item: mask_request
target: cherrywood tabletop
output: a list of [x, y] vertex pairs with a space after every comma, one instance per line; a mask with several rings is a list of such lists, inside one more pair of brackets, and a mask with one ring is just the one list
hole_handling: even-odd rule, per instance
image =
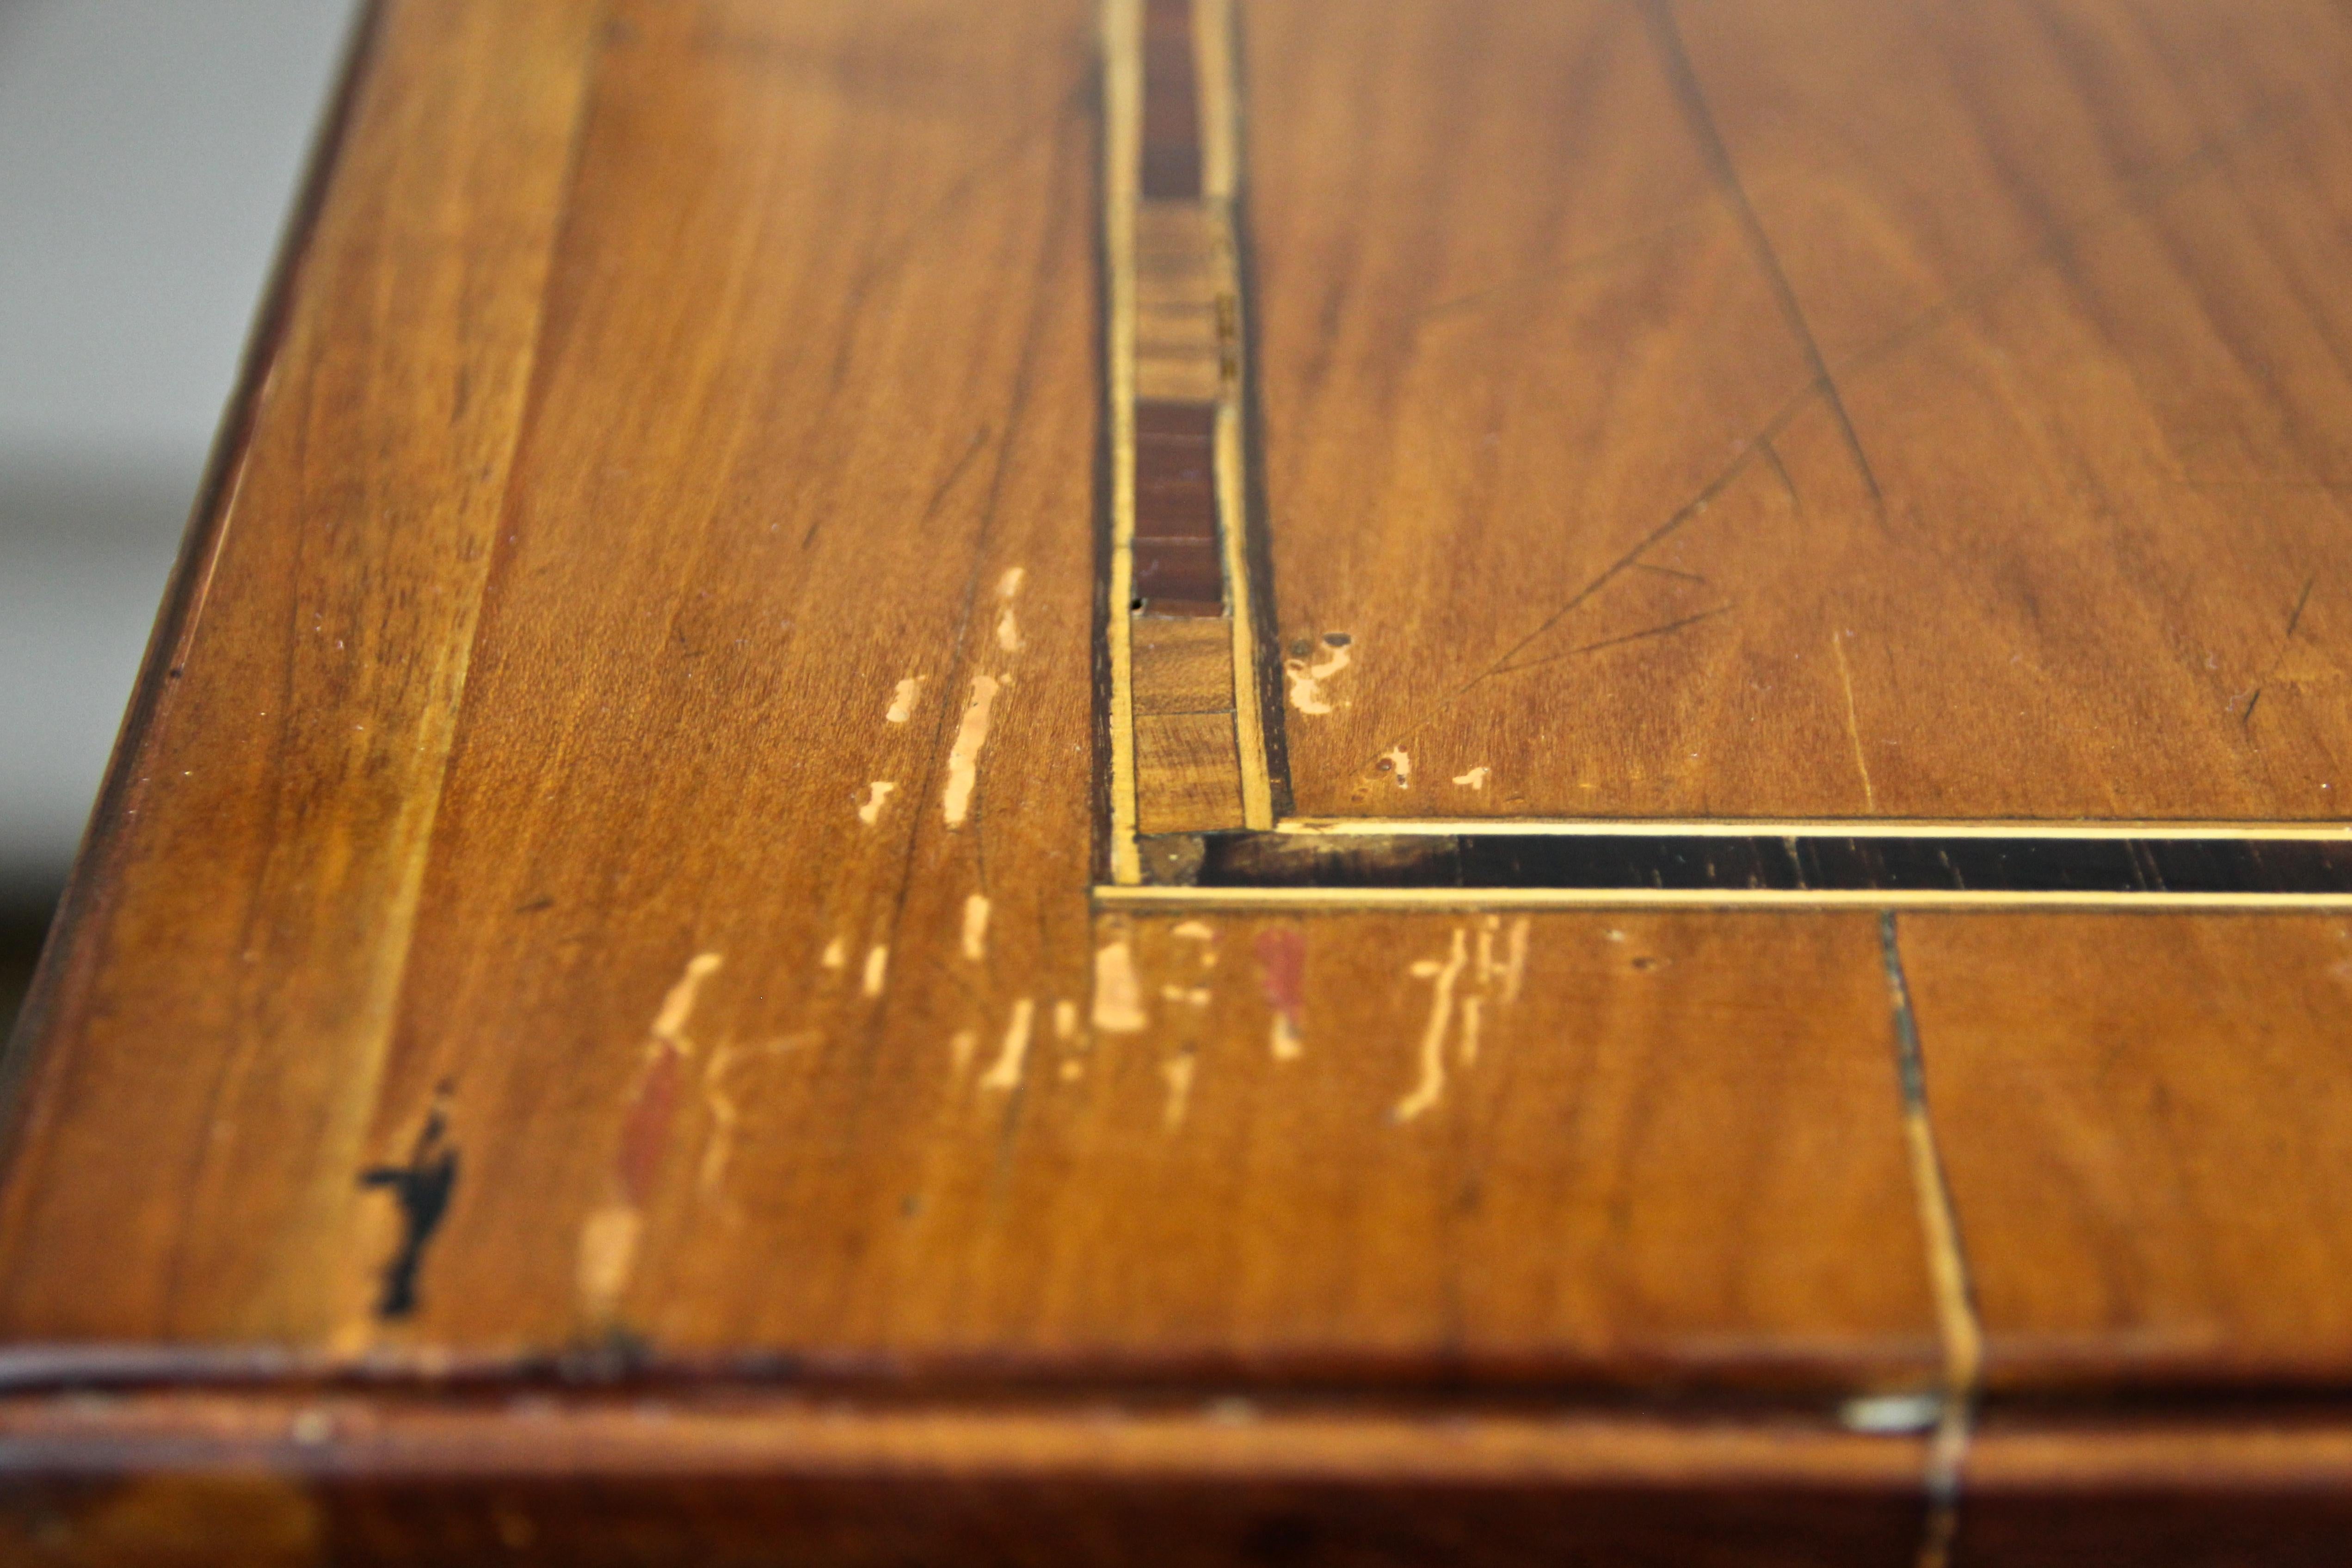
[[2352, 1517], [2352, 11], [2315, 0], [379, 0], [364, 16], [55, 936], [0, 1075], [0, 1557], [47, 1563], [2337, 1563]]

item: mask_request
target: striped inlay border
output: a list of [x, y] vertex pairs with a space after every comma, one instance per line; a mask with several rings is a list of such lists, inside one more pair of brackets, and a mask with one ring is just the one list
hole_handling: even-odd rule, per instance
[[1257, 459], [1246, 255], [1243, 100], [1234, 0], [1103, 0], [1103, 241], [1110, 475], [1104, 575], [1110, 822], [1100, 903], [1337, 907], [1669, 905], [2011, 908], [2352, 908], [2352, 825], [2336, 822], [1802, 821], [1290, 819], [1277, 643]]

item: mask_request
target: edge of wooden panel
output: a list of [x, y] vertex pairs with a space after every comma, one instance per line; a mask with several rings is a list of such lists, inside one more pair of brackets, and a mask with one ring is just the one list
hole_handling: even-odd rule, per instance
[[0, 1170], [5, 1170], [20, 1136], [24, 1083], [77, 934], [106, 894], [141, 750], [173, 679], [185, 641], [205, 601], [264, 399], [286, 340], [315, 235], [365, 88], [374, 67], [388, 8], [387, 0], [362, 0], [350, 22], [337, 69], [314, 130], [300, 181], [285, 220], [234, 382], [221, 415], [121, 725], [33, 978], [12, 1031], [0, 1045]]

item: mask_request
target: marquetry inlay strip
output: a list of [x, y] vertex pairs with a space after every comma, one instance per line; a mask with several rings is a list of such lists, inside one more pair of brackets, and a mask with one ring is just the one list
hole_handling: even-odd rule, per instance
[[1236, 237], [1238, 142], [1229, 0], [1115, 0], [1106, 8], [1108, 206], [1114, 497], [1109, 570], [1113, 715], [1114, 882], [1140, 880], [1137, 836], [1274, 827], [1275, 816], [1255, 672], [1258, 656], [1247, 579], [1247, 434], [1243, 407], [1243, 306]]
[[1270, 520], [1253, 514], [1242, 103], [1232, 0], [1105, 0], [1105, 255], [1111, 487], [1107, 572], [1110, 758], [1110, 900], [1276, 906], [1585, 905], [1612, 903], [1738, 906], [2242, 908], [2352, 908], [2352, 827], [2336, 822], [1927, 821], [1297, 820], [1283, 813], [1281, 712], [1262, 675], [1275, 622], [1254, 534]]

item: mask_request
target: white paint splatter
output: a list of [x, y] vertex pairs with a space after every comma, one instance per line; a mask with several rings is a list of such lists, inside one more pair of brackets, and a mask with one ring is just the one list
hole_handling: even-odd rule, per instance
[[1024, 998], [1015, 1002], [996, 1061], [979, 1082], [978, 1088], [1010, 1092], [1021, 1083], [1031, 1038], [1034, 1009], [1032, 999]]
[[861, 986], [862, 994], [869, 998], [877, 998], [882, 994], [886, 978], [889, 949], [886, 945], [877, 944], [869, 948], [864, 964]]
[[859, 805], [857, 814], [861, 822], [869, 826], [877, 823], [888, 796], [898, 788], [895, 781], [877, 781], [869, 782], [867, 796], [865, 801]]
[[1066, 1043], [1076, 1038], [1078, 1020], [1078, 1009], [1075, 1002], [1067, 1000], [1055, 1002], [1054, 1028], [1056, 1039]]
[[635, 1207], [625, 1203], [610, 1205], [593, 1213], [581, 1228], [576, 1265], [576, 1286], [583, 1316], [591, 1322], [600, 1325], [611, 1323], [633, 1270], [634, 1259], [642, 1228], [642, 1217]]
[[896, 725], [907, 724], [911, 716], [912, 707], [922, 681], [921, 676], [910, 676], [901, 680], [897, 684], [891, 702], [886, 713], [886, 722]]
[[1460, 1007], [1462, 1025], [1458, 1046], [1458, 1055], [1461, 1064], [1465, 1068], [1475, 1066], [1479, 1052], [1484, 1001], [1482, 997], [1470, 996], [1463, 998]]
[[1123, 937], [1097, 949], [1095, 959], [1095, 983], [1093, 1003], [1093, 1022], [1096, 1029], [1113, 1033], [1136, 1033], [1146, 1028], [1149, 1019], [1142, 1008], [1141, 994], [1129, 942]]
[[1168, 983], [1160, 988], [1163, 998], [1171, 1001], [1181, 1002], [1202, 1008], [1209, 1006], [1213, 998], [1211, 990], [1204, 987], [1184, 987]]
[[1413, 1090], [1399, 1102], [1391, 1114], [1396, 1123], [1411, 1122], [1440, 1102], [1445, 1084], [1444, 1045], [1453, 1009], [1454, 985], [1467, 961], [1465, 934], [1458, 929], [1454, 933], [1450, 956], [1442, 964], [1429, 959], [1412, 965], [1413, 976], [1433, 980], [1432, 1007], [1420, 1046], [1420, 1079]]
[[1381, 754], [1381, 760], [1389, 764], [1397, 786], [1401, 789], [1409, 788], [1412, 767], [1412, 758], [1401, 745], [1393, 747]]
[[1349, 666], [1353, 658], [1347, 644], [1328, 647], [1326, 653], [1312, 664], [1302, 658], [1285, 659], [1285, 671], [1289, 682], [1289, 695], [1293, 706], [1303, 714], [1317, 716], [1330, 714], [1334, 708], [1324, 685]]
[[960, 827], [966, 821], [976, 782], [977, 761], [988, 734], [993, 701], [1000, 688], [1000, 681], [984, 674], [974, 678], [970, 700], [964, 712], [949, 758], [949, 775], [943, 796], [944, 820], [950, 828]]
[[1277, 1011], [1273, 1018], [1269, 1042], [1271, 1057], [1277, 1061], [1296, 1061], [1303, 1055], [1303, 1043], [1296, 1021], [1287, 1011]]
[[1465, 787], [1474, 791], [1483, 791], [1492, 773], [1491, 767], [1478, 766], [1453, 778], [1452, 782], [1456, 785]]
[[821, 964], [825, 969], [838, 972], [845, 967], [847, 959], [847, 945], [845, 938], [836, 936], [829, 941], [820, 959]]
[[950, 1051], [954, 1072], [960, 1079], [969, 1069], [977, 1048], [978, 1039], [976, 1031], [964, 1030], [956, 1032], [950, 1040]]
[[1016, 567], [1007, 570], [999, 581], [998, 595], [1004, 603], [995, 627], [996, 641], [1001, 650], [1008, 654], [1018, 653], [1023, 645], [1013, 601], [1019, 592], [1025, 576], [1024, 569]]
[[973, 894], [967, 897], [962, 920], [961, 944], [963, 956], [970, 961], [978, 962], [985, 958], [987, 935], [991, 912], [991, 902], [984, 894]]
[[1509, 934], [1506, 966], [1503, 999], [1507, 1002], [1516, 1002], [1519, 996], [1526, 967], [1529, 921], [1523, 915], [1514, 922]]

